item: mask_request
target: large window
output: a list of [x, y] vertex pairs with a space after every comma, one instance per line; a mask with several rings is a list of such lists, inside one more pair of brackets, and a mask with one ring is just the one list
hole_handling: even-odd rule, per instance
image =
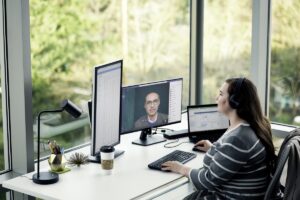
[[[183, 100], [184, 107], [188, 104], [189, 86], [189, 1], [175, 0], [147, 0], [143, 1], [135, 0], [130, 1], [88, 0], [48, 1], [30, 0], [31, 55], [33, 90], [33, 113], [35, 118], [40, 110], [57, 108], [62, 98], [68, 98], [80, 105], [84, 105], [91, 97], [91, 77], [93, 66], [122, 58], [124, 62], [123, 84], [126, 85], [179, 77], [184, 77]], [[87, 115], [85, 115], [75, 122], [66, 115], [49, 115], [42, 118], [41, 134], [45, 150], [45, 155], [50, 154], [47, 150], [47, 140], [55, 140], [62, 146], [67, 148], [90, 141], [90, 133]], [[81, 126], [69, 125], [73, 123]]]
[[271, 74], [270, 95], [269, 114], [272, 121], [288, 124], [300, 125], [300, 40], [298, 36], [300, 29], [299, 25], [300, 21], [300, 15], [299, 11], [300, 7], [300, 0], [277, 0], [272, 2], [272, 28], [271, 35], [272, 39], [271, 46]]
[[249, 76], [250, 72], [251, 47], [252, 1], [248, 0], [238, 1], [240, 0], [206, 0], [204, 3], [204, 20], [203, 28], [204, 32], [203, 41], [203, 84], [202, 99], [203, 103], [215, 103], [215, 98], [219, 88], [226, 78], [232, 77]]

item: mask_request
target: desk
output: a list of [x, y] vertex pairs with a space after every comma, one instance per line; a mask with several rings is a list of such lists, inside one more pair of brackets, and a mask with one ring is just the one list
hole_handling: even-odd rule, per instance
[[[131, 144], [131, 142], [139, 137], [139, 133], [137, 132], [121, 136], [121, 143], [115, 147], [126, 151], [124, 154], [115, 159], [113, 175], [104, 175], [102, 170], [100, 164], [90, 163], [79, 168], [73, 167], [71, 171], [60, 175], [60, 179], [57, 183], [49, 185], [40, 185], [33, 183], [31, 179], [33, 172], [4, 182], [3, 187], [22, 193], [44, 199], [70, 199], [74, 200], [79, 199], [110, 199], [114, 200], [125, 199], [161, 199], [160, 195], [176, 189], [180, 192], [185, 192], [181, 195], [186, 196], [191, 187], [191, 183], [188, 183], [188, 179], [178, 174], [158, 171], [148, 169], [147, 165], [151, 162], [168, 153], [176, 149], [191, 151], [193, 143], [184, 143], [177, 147], [173, 148], [163, 148], [165, 142], [145, 147]], [[197, 157], [185, 164], [188, 166], [198, 168], [202, 166], [202, 162], [204, 155], [203, 153], [196, 153]], [[50, 168], [44, 162], [40, 171], [45, 171]], [[85, 147], [79, 151], [89, 154], [89, 147]], [[187, 137], [179, 140], [181, 141], [188, 141]]]

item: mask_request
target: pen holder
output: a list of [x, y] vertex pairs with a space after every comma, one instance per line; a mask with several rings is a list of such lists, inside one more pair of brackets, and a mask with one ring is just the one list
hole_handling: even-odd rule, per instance
[[51, 154], [48, 160], [48, 162], [52, 171], [63, 171], [65, 168], [66, 164], [66, 160], [64, 154]]

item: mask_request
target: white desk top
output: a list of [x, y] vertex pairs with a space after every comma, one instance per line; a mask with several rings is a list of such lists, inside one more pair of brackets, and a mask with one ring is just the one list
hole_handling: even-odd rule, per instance
[[[115, 147], [126, 151], [124, 154], [115, 159], [113, 175], [104, 175], [102, 170], [100, 164], [91, 163], [80, 167], [73, 167], [71, 171], [60, 175], [57, 183], [49, 185], [41, 185], [33, 183], [31, 179], [33, 172], [4, 182], [3, 187], [26, 194], [44, 199], [96, 199], [144, 199], [145, 193], [150, 197], [152, 191], [154, 196], [160, 193], [156, 190], [163, 188], [170, 189], [188, 181], [188, 179], [178, 174], [158, 171], [149, 169], [147, 165], [151, 162], [176, 149], [191, 151], [193, 143], [184, 143], [177, 147], [173, 148], [164, 148], [163, 146], [166, 142], [145, 147], [131, 144], [131, 142], [139, 137], [139, 133], [133, 133], [121, 136], [121, 143]], [[204, 153], [197, 153], [197, 158], [190, 161], [185, 165], [197, 168], [201, 167]], [[85, 153], [89, 153], [89, 147], [82, 149]], [[187, 137], [179, 140], [179, 142], [188, 141]], [[45, 168], [41, 167], [41, 171], [47, 171], [49, 167]]]

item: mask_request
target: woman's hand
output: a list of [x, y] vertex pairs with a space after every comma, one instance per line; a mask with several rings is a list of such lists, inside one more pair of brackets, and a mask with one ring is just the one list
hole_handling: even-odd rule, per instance
[[212, 143], [208, 140], [202, 140], [198, 141], [195, 145], [195, 148], [199, 149], [199, 150], [207, 152], [209, 148], [210, 149], [212, 145]]
[[189, 176], [189, 174], [190, 170], [192, 169], [184, 165], [177, 161], [168, 161], [162, 164], [162, 170], [167, 171], [171, 171], [176, 173], [181, 174], [187, 177]]

